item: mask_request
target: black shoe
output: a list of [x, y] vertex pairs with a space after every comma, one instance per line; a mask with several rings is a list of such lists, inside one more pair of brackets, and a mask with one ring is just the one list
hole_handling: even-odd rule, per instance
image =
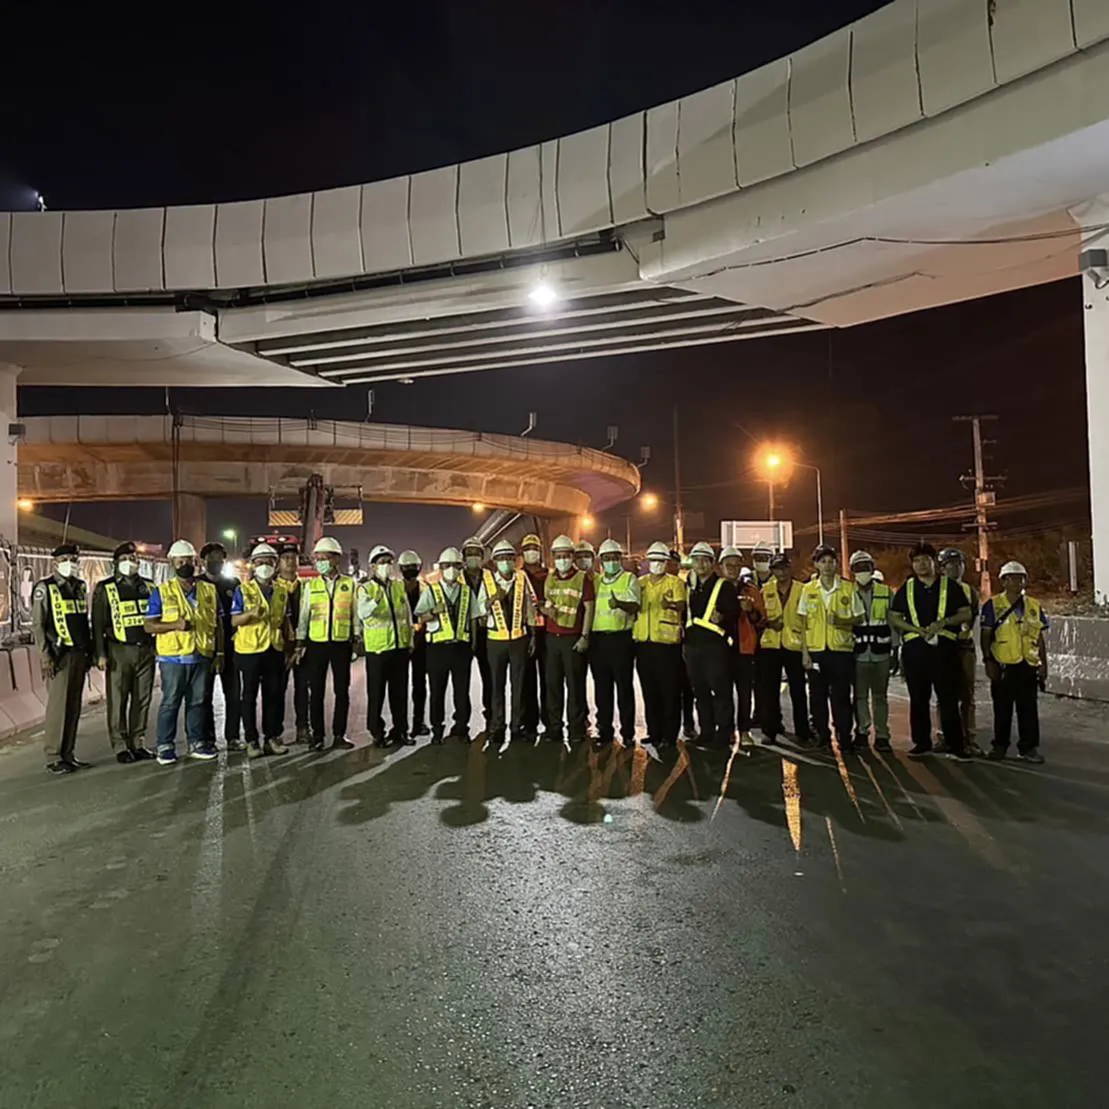
[[241, 752], [246, 750], [246, 742], [239, 738], [234, 738], [226, 741], [227, 752]]
[[987, 758], [994, 761], [1002, 761], [1006, 758], [1007, 750], [1006, 748], [997, 746], [992, 746], [987, 754]]
[[324, 749], [325, 743], [323, 737], [315, 737], [310, 740], [308, 745], [310, 750], [316, 751], [320, 751]]
[[331, 746], [331, 750], [347, 750], [352, 749], [356, 746], [343, 736], [334, 736]]
[[62, 775], [76, 772], [78, 768], [72, 763], [62, 760], [58, 760], [47, 764], [46, 768], [49, 773], [54, 774]]
[[1040, 754], [1036, 747], [1025, 752], [1019, 752], [1018, 755], [1019, 760], [1030, 764], [1041, 765], [1045, 762], [1044, 758]]
[[433, 734], [430, 742], [434, 745], [444, 745], [444, 739], [442, 734]]
[[156, 759], [155, 753], [149, 749], [143, 746], [139, 746], [132, 750], [135, 761], [143, 761]]
[[374, 739], [372, 744], [374, 748], [383, 749], [387, 748], [391, 745], [389, 739], [383, 735]]
[[892, 747], [890, 741], [887, 739], [876, 739], [873, 745], [873, 750], [877, 752], [892, 752]]
[[128, 749], [117, 752], [116, 757], [117, 763], [124, 764], [130, 764], [138, 761], [135, 752]]
[[400, 746], [415, 746], [417, 740], [406, 734], [401, 734], [399, 735], [394, 735], [391, 741], [393, 745]]
[[88, 762], [79, 760], [75, 758], [71, 758], [69, 761], [72, 766], [76, 769], [83, 769], [90, 768], [92, 764]]
[[418, 724], [414, 724], [411, 734], [415, 737], [422, 737], [430, 734], [430, 730], [427, 725], [422, 722]]
[[930, 757], [934, 754], [932, 746], [914, 745], [908, 753], [908, 757], [915, 759]]
[[310, 744], [311, 739], [309, 730], [305, 728], [297, 728], [294, 743], [305, 743]]
[[969, 763], [974, 761], [972, 755], [964, 748], [953, 750], [949, 748], [945, 753], [947, 758], [962, 763]]

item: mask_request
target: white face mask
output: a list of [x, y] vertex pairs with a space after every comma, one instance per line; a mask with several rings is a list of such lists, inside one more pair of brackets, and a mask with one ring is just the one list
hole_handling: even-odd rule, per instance
[[453, 583], [457, 580], [459, 572], [458, 568], [453, 566], [446, 567], [443, 567], [441, 572], [443, 580], [449, 583]]
[[129, 577], [137, 574], [139, 568], [137, 562], [128, 560], [121, 560], [118, 564], [119, 573], [125, 577]]
[[325, 576], [330, 573], [332, 567], [330, 560], [324, 559], [315, 561], [315, 568], [321, 576]]
[[603, 561], [602, 566], [603, 572], [606, 579], [612, 579], [619, 575], [622, 571], [622, 567], [620, 561]]
[[666, 562], [661, 560], [649, 561], [648, 566], [649, 573], [653, 576], [662, 576], [666, 571]]
[[860, 571], [855, 574], [855, 579], [858, 584], [862, 586], [868, 585], [873, 580], [873, 571]]
[[565, 573], [572, 569], [575, 561], [571, 558], [565, 557], [560, 557], [555, 559], [555, 568], [561, 573]]
[[579, 568], [584, 571], [590, 571], [592, 568], [594, 560], [592, 555], [584, 555], [577, 558], [577, 563]]
[[754, 559], [754, 566], [757, 571], [764, 574], [770, 571], [770, 559]]
[[465, 567], [471, 570], [476, 570], [480, 568], [482, 563], [482, 556], [474, 555], [465, 556]]
[[541, 552], [533, 549], [523, 551], [523, 559], [526, 564], [531, 565], [537, 565], [541, 560]]
[[62, 561], [57, 564], [56, 569], [57, 574], [63, 578], [69, 578], [76, 572], [76, 563], [69, 561]]
[[392, 570], [392, 563], [388, 562], [374, 564], [374, 572], [376, 577], [381, 581], [385, 581], [390, 578]]
[[496, 565], [499, 572], [502, 576], [508, 578], [514, 569], [514, 563], [511, 561], [502, 559], [497, 561]]
[[275, 571], [275, 567], [268, 564], [261, 564], [254, 567], [254, 576], [259, 580], [263, 582], [269, 581], [274, 575]]

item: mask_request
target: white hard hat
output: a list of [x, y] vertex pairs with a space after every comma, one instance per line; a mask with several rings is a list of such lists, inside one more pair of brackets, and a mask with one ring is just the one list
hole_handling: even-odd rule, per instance
[[462, 561], [462, 555], [458, 548], [452, 547], [447, 547], [440, 553], [438, 561], [440, 565], [447, 563], [457, 563]]
[[594, 554], [595, 550], [592, 544], [589, 540], [583, 538], [579, 540], [574, 549], [575, 553], [585, 553]]
[[853, 567], [858, 564], [865, 562], [874, 563], [874, 558], [870, 553], [863, 550], [858, 550], [851, 555], [849, 561], [849, 566]]
[[402, 552], [397, 560], [399, 566], [422, 566], [422, 560], [417, 552], [409, 549]]
[[690, 558], [703, 557], [707, 557], [711, 559], [715, 559], [715, 554], [712, 547], [708, 542], [700, 541], [694, 545], [690, 552]]
[[726, 558], [730, 557], [741, 558], [741, 552], [734, 546], [729, 545], [722, 548], [719, 555], [719, 561], [721, 562]]
[[552, 554], [558, 551], [568, 551], [573, 553], [575, 549], [573, 540], [568, 536], [564, 534], [557, 537], [552, 543], [550, 548]]
[[167, 557], [172, 558], [196, 557], [196, 551], [193, 545], [187, 540], [180, 539], [176, 541], [170, 546]]
[[342, 554], [342, 547], [338, 540], [329, 536], [322, 536], [316, 543], [313, 548], [313, 554]]
[[660, 540], [651, 544], [648, 548], [646, 554], [648, 558], [659, 557], [663, 557], [669, 560], [670, 552], [669, 546]]
[[462, 550], [464, 551], [468, 549], [476, 549], [484, 553], [484, 546], [481, 540], [476, 537], [470, 537], [465, 540], [462, 545]]
[[880, 570], [876, 569], [873, 573], [873, 580], [880, 583], [884, 583], [884, 576]]
[[772, 556], [774, 552], [772, 547], [766, 542], [761, 540], [756, 543], [752, 550], [752, 554], [753, 556], [761, 554], [768, 556]]
[[1027, 570], [1022, 564], [1016, 561], [1010, 561], [1001, 567], [1000, 577], [1014, 574], [1027, 576]]
[[371, 549], [369, 560], [371, 564], [375, 562], [379, 558], [383, 557], [394, 558], [394, 552], [387, 546], [380, 544]]
[[256, 545], [250, 553], [250, 557], [252, 560], [264, 557], [277, 557], [277, 551], [268, 543], [263, 542]]
[[742, 566], [740, 572], [740, 580], [751, 580], [754, 576], [754, 572], [750, 567]]
[[510, 556], [514, 558], [516, 554], [516, 550], [511, 542], [507, 540], [501, 540], [495, 546], [492, 553], [494, 558], [501, 556]]
[[612, 554], [623, 555], [623, 549], [619, 542], [610, 537], [601, 543], [598, 554], [602, 557], [608, 554]]

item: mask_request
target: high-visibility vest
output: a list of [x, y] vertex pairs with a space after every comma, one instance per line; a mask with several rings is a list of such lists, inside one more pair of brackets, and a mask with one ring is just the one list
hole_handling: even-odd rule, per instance
[[545, 585], [545, 601], [556, 610], [551, 620], [563, 628], [572, 628], [577, 621], [578, 611], [583, 599], [587, 571], [578, 570], [566, 579], [562, 579], [557, 572], [550, 574]]
[[1002, 593], [992, 597], [995, 617], [994, 633], [991, 645], [991, 655], [1001, 665], [1014, 665], [1024, 662], [1033, 667], [1040, 666], [1040, 640], [1044, 627], [1043, 611], [1040, 602], [1029, 596], [1023, 596], [1024, 615], [1013, 614], [1005, 618], [1012, 607], [1006, 594]]
[[457, 626], [451, 615], [452, 607], [447, 597], [443, 584], [437, 582], [429, 585], [436, 608], [443, 608], [442, 612], [435, 614], [439, 624], [435, 631], [428, 631], [427, 638], [430, 644], [453, 642], [469, 643], [471, 638], [470, 617], [470, 605], [471, 591], [464, 582], [457, 585], [458, 598], [457, 605]]
[[806, 583], [801, 591], [806, 600], [806, 644], [810, 653], [828, 650], [836, 652], [853, 652], [855, 647], [854, 630], [836, 627], [829, 618], [834, 614], [844, 619], [850, 619], [854, 612], [854, 585], [840, 578], [831, 601], [831, 613], [826, 606], [819, 580]]
[[[875, 581], [871, 587], [871, 604], [868, 622], [855, 627], [855, 653], [864, 653], [868, 651], [878, 655], [890, 654], [892, 644], [892, 630], [888, 622], [888, 614], [892, 593], [889, 585]], [[864, 595], [860, 589], [860, 597]]]
[[[915, 626], [920, 626], [915, 603], [915, 590], [918, 580], [913, 576], [906, 584], [906, 597], [911, 623]], [[942, 619], [945, 613], [947, 596], [950, 578], [941, 575], [940, 580], [937, 619]], [[944, 628], [938, 633], [939, 637], [955, 641], [958, 633], [949, 628]], [[906, 643], [920, 638], [919, 632], [905, 632], [903, 638]]]
[[148, 605], [148, 597], [142, 597], [132, 600], [123, 600], [120, 596], [118, 584], [115, 580], [111, 579], [104, 584], [105, 594], [108, 600], [112, 627], [112, 638], [121, 643], [128, 643], [128, 630], [142, 629], [145, 622]]
[[259, 654], [271, 649], [280, 651], [284, 649], [284, 626], [289, 593], [279, 580], [275, 582], [268, 601], [261, 586], [254, 580], [241, 582], [241, 588], [245, 612], [255, 612], [263, 615], [263, 619], [254, 623], [237, 627], [234, 633], [234, 647], [237, 654]]
[[780, 630], [767, 627], [762, 633], [761, 646], [768, 649], [784, 648], [791, 651], [800, 652], [802, 648], [802, 623], [798, 610], [802, 589], [801, 582], [792, 581], [789, 596], [783, 608], [777, 578], [771, 578], [762, 587], [768, 621], [782, 620], [783, 626]]
[[[524, 637], [527, 633], [524, 616], [525, 590], [532, 588], [524, 571], [518, 570], [513, 574], [511, 623], [505, 618], [503, 603], [493, 600], [498, 586], [506, 585], [503, 581], [495, 581], [492, 571], [484, 571], [484, 583], [488, 612], [494, 619], [494, 628], [488, 631], [488, 639], [499, 641], [517, 640]], [[548, 577], [548, 589], [552, 579]]]
[[972, 617], [971, 621], [959, 627], [956, 631], [957, 638], [961, 644], [972, 644], [974, 624], [978, 615], [978, 597], [972, 586], [965, 582], [959, 582], [965, 596], [966, 600], [972, 611]]
[[70, 624], [72, 620], [87, 616], [86, 590], [83, 582], [79, 581], [75, 583], [77, 595], [74, 599], [66, 598], [55, 580], [49, 580], [47, 587], [54, 634], [57, 644], [68, 648], [74, 646], [74, 638]]
[[637, 642], [679, 645], [682, 637], [682, 613], [662, 607], [663, 600], [687, 602], [687, 586], [678, 575], [665, 574], [656, 576], [647, 575], [639, 579], [641, 594], [641, 607], [635, 619], [632, 638]]
[[595, 602], [592, 631], [597, 632], [613, 632], [630, 630], [633, 626], [634, 616], [620, 608], [610, 608], [609, 601], [614, 595], [619, 600], [626, 599], [636, 580], [631, 572], [625, 571], [610, 581], [600, 574], [595, 582]]
[[319, 577], [307, 579], [309, 602], [309, 640], [314, 643], [350, 641], [352, 631], [355, 587], [354, 579], [340, 574], [335, 580], [330, 595], [325, 580]]
[[214, 584], [202, 579], [196, 579], [194, 599], [187, 597], [179, 579], [171, 578], [157, 586], [162, 602], [161, 622], [171, 623], [183, 617], [190, 619], [190, 627], [184, 631], [161, 632], [156, 637], [156, 650], [159, 655], [177, 657], [197, 654], [209, 658], [214, 657], [217, 619], [217, 592]]
[[371, 579], [360, 586], [367, 598], [377, 605], [373, 614], [363, 619], [363, 639], [366, 652], [370, 654], [380, 654], [387, 651], [410, 648], [413, 643], [413, 628], [410, 608], [403, 580], [392, 579], [384, 583]]
[[725, 628], [712, 622], [709, 618], [716, 609], [720, 593], [724, 583], [724, 578], [718, 577], [701, 617], [693, 617], [691, 605], [687, 602], [686, 613], [686, 627], [697, 626], [713, 632], [722, 637], [725, 635]]

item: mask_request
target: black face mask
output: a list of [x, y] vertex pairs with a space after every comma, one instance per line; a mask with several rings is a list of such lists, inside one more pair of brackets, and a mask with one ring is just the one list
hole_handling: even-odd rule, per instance
[[213, 577], [219, 577], [222, 573], [225, 563], [224, 558], [211, 558], [206, 561], [206, 566], [208, 574]]
[[420, 568], [416, 566], [406, 566], [401, 568], [402, 575], [405, 580], [412, 580], [418, 577]]
[[196, 570], [195, 564], [191, 562], [187, 562], [182, 564], [176, 568], [175, 572], [178, 577], [188, 580], [194, 578]]

